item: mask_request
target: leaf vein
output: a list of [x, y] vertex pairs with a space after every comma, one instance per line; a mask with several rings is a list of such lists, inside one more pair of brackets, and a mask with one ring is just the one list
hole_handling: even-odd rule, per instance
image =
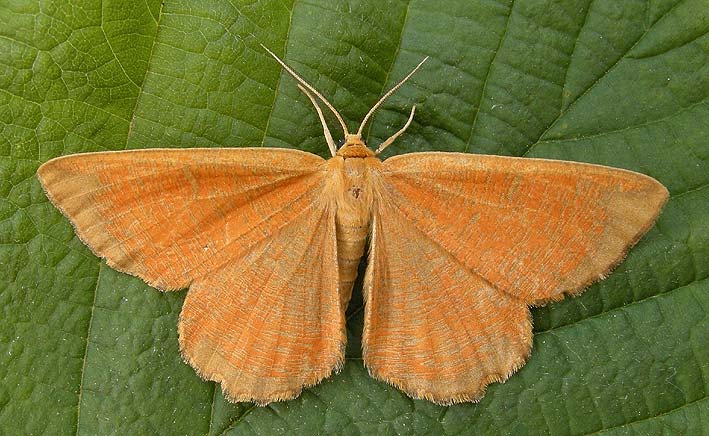
[[551, 121], [538, 137], [538, 138], [535, 142], [528, 145], [521, 154], [521, 156], [526, 156], [539, 144], [542, 139], [562, 118], [565, 113], [566, 113], [588, 94], [619, 65], [620, 65], [622, 60], [628, 58], [628, 54], [639, 44], [656, 24], [660, 21], [662, 17], [668, 16], [671, 12], [675, 10], [682, 1], [680, 1], [664, 14], [661, 18], [656, 21], [642, 33], [629, 49], [622, 55], [608, 68], [581, 93], [574, 100], [570, 102], [565, 111], [561, 112], [556, 118]]
[[[278, 92], [283, 75], [287, 73], [278, 67], [280, 72], [274, 88], [274, 94], [272, 102], [270, 106], [269, 113], [265, 127], [263, 137], [261, 143], [261, 147], [264, 147], [268, 132], [275, 110]], [[292, 26], [293, 18], [295, 7], [295, 0], [291, 6], [289, 18], [288, 27], [284, 40], [283, 51], [283, 59], [287, 58], [286, 57], [289, 37]]]
[[[382, 84], [382, 88], [379, 94], [380, 96], [385, 94], [387, 85], [392, 72], [396, 63], [396, 60], [400, 53], [404, 34], [408, 20], [411, 6], [411, 1], [408, 1], [404, 13], [404, 17], [402, 21], [401, 29], [399, 33], [399, 40], [390, 64]], [[374, 120], [370, 121], [366, 136], [366, 140], [365, 142], [369, 144], [371, 136], [371, 131], [374, 124]]]
[[138, 87], [138, 92], [133, 110], [131, 112], [131, 118], [129, 121], [128, 131], [126, 136], [126, 140], [123, 149], [126, 149], [131, 135], [136, 117], [137, 109], [142, 97], [144, 88], [153, 58], [158, 39], [158, 34], [160, 30], [160, 25], [163, 14], [164, 2], [161, 2], [155, 27], [155, 34], [147, 61], [147, 66], [141, 82]]
[[495, 62], [507, 33], [513, 12], [514, 0], [513, 0], [509, 7], [509, 14], [507, 17], [504, 30], [499, 40], [492, 59], [486, 72], [477, 106], [470, 131], [470, 133], [463, 152], [468, 152], [471, 142], [474, 137], [475, 129], [477, 125], [478, 117], [481, 111], [481, 106], [484, 100], [489, 79]]
[[93, 297], [86, 338], [86, 343], [80, 375], [80, 379], [78, 396], [76, 418], [76, 435], [79, 436], [80, 426], [80, 422], [83, 393], [85, 389], [84, 386], [88, 352], [90, 343], [90, 339], [96, 305], [96, 301], [100, 282], [101, 271], [103, 264], [99, 263], [98, 272], [96, 278], [96, 284], [94, 288]]
[[618, 425], [611, 427], [605, 428], [597, 431], [583, 434], [585, 436], [596, 435], [610, 430], [619, 429], [637, 423], [659, 418], [669, 414], [701, 402], [706, 401], [707, 397], [703, 397], [686, 403], [678, 407], [673, 408], [666, 411], [657, 415], [650, 416]]
[[587, 22], [591, 9], [593, 5], [593, 0], [591, 0], [587, 7], [584, 15], [583, 20], [575, 37], [573, 46], [569, 55], [569, 61], [566, 67], [564, 78], [562, 83], [561, 98], [561, 102], [559, 110], [559, 117], [563, 114], [565, 95], [566, 86], [568, 81], [568, 75], [572, 65], [573, 61], [573, 57], [577, 46], [580, 39], [581, 34]]
[[585, 135], [581, 135], [573, 137], [549, 139], [547, 140], [540, 140], [535, 143], [535, 145], [548, 144], [556, 142], [577, 141], [592, 139], [604, 136], [627, 131], [660, 123], [683, 113], [691, 110], [698, 106], [708, 104], [709, 100], [704, 99], [688, 106], [681, 108], [674, 112], [660, 118], [647, 121], [639, 124], [631, 125], [622, 128]]
[[573, 322], [556, 326], [543, 330], [535, 330], [535, 335], [551, 334], [555, 331], [561, 329], [573, 326], [583, 322], [587, 320], [599, 318], [618, 311], [623, 311], [628, 308], [645, 302], [653, 300], [669, 293], [684, 289], [701, 282], [707, 281], [707, 277], [697, 278], [675, 288], [669, 289], [647, 297], [639, 299], [623, 305], [602, 311], [594, 315], [579, 319]]

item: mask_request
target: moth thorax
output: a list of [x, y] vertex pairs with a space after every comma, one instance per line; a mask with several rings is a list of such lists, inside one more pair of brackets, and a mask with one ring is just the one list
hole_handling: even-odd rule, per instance
[[341, 178], [338, 202], [338, 220], [342, 223], [348, 223], [348, 225], [363, 226], [367, 226], [369, 219], [370, 211], [372, 200], [372, 190], [369, 167], [371, 158], [369, 159], [343, 158], [340, 176]]

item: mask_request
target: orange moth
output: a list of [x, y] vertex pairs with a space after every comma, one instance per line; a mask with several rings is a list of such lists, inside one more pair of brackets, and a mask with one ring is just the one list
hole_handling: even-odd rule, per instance
[[[530, 308], [577, 293], [607, 273], [653, 224], [669, 194], [655, 179], [631, 171], [574, 162], [439, 152], [410, 153], [381, 161], [376, 156], [404, 132], [413, 118], [415, 106], [405, 126], [373, 151], [362, 141], [362, 129], [376, 109], [420, 67], [423, 61], [374, 105], [355, 134], [350, 134], [341, 116], [325, 98], [269, 51], [289, 74], [293, 76], [318, 113], [332, 158], [327, 160], [303, 151], [270, 148], [164, 149], [90, 153], [56, 158], [39, 167], [38, 176], [50, 200], [72, 223], [80, 239], [113, 268], [137, 276], [160, 290], [189, 289], [178, 323], [181, 354], [203, 378], [219, 382], [228, 400], [266, 403], [298, 397], [303, 388], [319, 383], [344, 363], [345, 313], [367, 238], [370, 246], [364, 286], [363, 360], [373, 377], [391, 383], [410, 396], [445, 404], [480, 400], [488, 383], [504, 380], [524, 364], [532, 348]], [[338, 149], [327, 126], [318, 99], [333, 113], [344, 131], [344, 144]]]

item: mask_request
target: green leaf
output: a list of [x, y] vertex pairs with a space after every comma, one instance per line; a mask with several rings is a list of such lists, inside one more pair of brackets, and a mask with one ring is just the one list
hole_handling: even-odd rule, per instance
[[[709, 5], [706, 0], [527, 0], [361, 1], [291, 0], [255, 2], [165, 0], [14, 1], [0, 2], [0, 317], [0, 429], [7, 434], [425, 434], [699, 434], [709, 428], [709, 322], [709, 34]], [[156, 147], [268, 146], [297, 148], [328, 155], [313, 107], [258, 43], [275, 50], [338, 107], [352, 128], [379, 97], [426, 55], [432, 58], [378, 113], [366, 135], [373, 146], [402, 126], [411, 104], [418, 104], [417, 118], [408, 132], [386, 151], [390, 155], [427, 149], [558, 158], [626, 168], [654, 176], [669, 188], [672, 196], [657, 224], [610, 277], [580, 296], [533, 310], [536, 336], [530, 362], [504, 384], [493, 384], [481, 402], [444, 407], [409, 399], [398, 390], [369, 378], [360, 358], [361, 296], [357, 292], [348, 312], [349, 348], [345, 369], [295, 400], [264, 407], [226, 403], [216, 385], [201, 380], [180, 358], [175, 324], [185, 293], [157, 293], [139, 280], [108, 269], [77, 240], [69, 223], [46, 201], [34, 173], [49, 158], [77, 152]]]

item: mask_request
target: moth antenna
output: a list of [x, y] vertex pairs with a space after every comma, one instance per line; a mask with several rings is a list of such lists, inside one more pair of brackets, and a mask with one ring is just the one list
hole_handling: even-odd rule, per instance
[[373, 113], [380, 107], [383, 102], [397, 90], [429, 59], [427, 55], [415, 68], [392, 88], [380, 98], [378, 102], [373, 106], [365, 116], [361, 123], [357, 132], [357, 135], [361, 136], [364, 127], [366, 123]]
[[282, 60], [274, 53], [264, 45], [260, 44], [262, 48], [268, 52], [285, 70], [305, 88], [322, 101], [332, 112], [340, 124], [346, 137], [349, 133], [343, 119], [339, 113], [330, 102], [313, 87], [303, 79]]
[[333, 157], [336, 155], [337, 149], [332, 136], [327, 125], [323, 114], [321, 109], [318, 104], [314, 96], [305, 88], [302, 85], [298, 84], [298, 88], [309, 98], [311, 102], [314, 106], [316, 110], [323, 127], [324, 135], [328, 146], [330, 150]]
[[411, 110], [410, 115], [407, 121], [403, 127], [397, 132], [389, 138], [383, 142], [375, 152], [375, 154], [379, 154], [387, 147], [396, 140], [399, 136], [405, 132], [410, 125], [414, 117], [415, 110], [416, 106], [414, 105]]

